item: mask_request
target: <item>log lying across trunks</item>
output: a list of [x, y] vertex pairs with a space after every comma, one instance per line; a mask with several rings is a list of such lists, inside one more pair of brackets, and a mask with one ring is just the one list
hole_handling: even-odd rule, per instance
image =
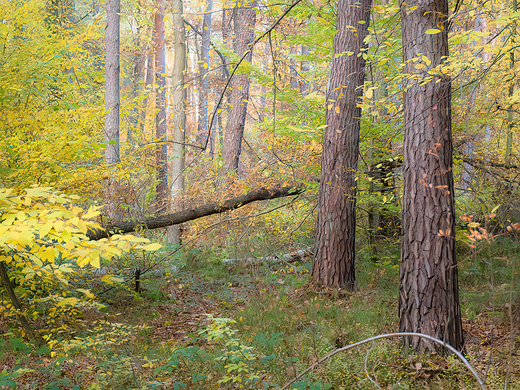
[[162, 228], [194, 220], [202, 217], [237, 209], [253, 202], [301, 194], [305, 191], [305, 187], [274, 187], [268, 189], [264, 188], [252, 190], [246, 194], [227, 200], [222, 203], [212, 203], [200, 206], [196, 208], [185, 209], [174, 213], [144, 218], [143, 220], [121, 221], [111, 221], [104, 229], [92, 230], [88, 231], [87, 236], [92, 240], [97, 240], [108, 237], [110, 234], [134, 232], [136, 228], [143, 227], [150, 229]]

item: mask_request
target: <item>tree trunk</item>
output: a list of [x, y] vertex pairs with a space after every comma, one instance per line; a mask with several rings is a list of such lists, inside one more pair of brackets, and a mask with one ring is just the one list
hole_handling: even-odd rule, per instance
[[160, 210], [165, 206], [168, 196], [167, 158], [167, 151], [166, 136], [167, 129], [166, 114], [166, 79], [165, 75], [166, 69], [165, 63], [164, 18], [164, 0], [159, 0], [157, 9], [155, 15], [155, 65], [156, 71], [155, 75], [156, 83], [156, 138], [158, 142], [155, 155], [156, 163], [156, 179], [158, 184], [156, 186], [156, 205]]
[[207, 0], [203, 21], [201, 53], [200, 74], [201, 80], [199, 94], [199, 117], [197, 133], [198, 133], [198, 140], [201, 145], [206, 145], [208, 134], [208, 105], [209, 83], [208, 77], [209, 63], [209, 54], [211, 41], [210, 41], [212, 14], [213, 0]]
[[[307, 79], [307, 74], [305, 74], [311, 70], [310, 61], [304, 60], [302, 61], [301, 62], [301, 70], [303, 78], [303, 79], [300, 85], [300, 90], [301, 94], [305, 96], [306, 95], [308, 94], [309, 86]], [[310, 47], [307, 45], [302, 45], [301, 49], [302, 55], [303, 56], [308, 56], [310, 53]]]
[[24, 314], [23, 308], [12, 286], [11, 281], [9, 277], [7, 271], [7, 267], [3, 260], [0, 264], [0, 279], [16, 312], [19, 319], [21, 325], [26, 335], [30, 340], [35, 342], [39, 345], [44, 344], [42, 339], [34, 331]]
[[[455, 254], [455, 227], [454, 188], [452, 162], [451, 97], [451, 82], [446, 76], [436, 76], [430, 82], [424, 83], [429, 71], [439, 65], [448, 55], [447, 16], [449, 12], [447, 0], [432, 0], [426, 3], [415, 0], [403, 4], [401, 9], [405, 72], [409, 76], [404, 96], [404, 133], [402, 230], [399, 301], [400, 331], [424, 333], [440, 339], [460, 350], [463, 340], [458, 285], [458, 272]], [[432, 343], [418, 338], [407, 337], [403, 340], [405, 348], [412, 347], [418, 352], [439, 350]]]
[[[327, 126], [324, 137], [321, 177], [318, 199], [318, 212], [316, 230], [316, 251], [312, 274], [315, 280], [325, 285], [330, 285], [351, 290], [355, 288], [355, 267], [356, 185], [355, 179], [358, 162], [361, 109], [356, 106], [363, 90], [365, 61], [360, 53], [369, 23], [371, 0], [363, 0], [359, 3], [352, 0], [339, 0], [337, 8], [337, 32], [334, 39], [333, 56], [329, 85], [326, 120]], [[357, 32], [352, 31], [346, 26], [357, 26]], [[350, 50], [353, 55], [340, 54]]]
[[[515, 124], [513, 117], [513, 106], [510, 106], [508, 115], [508, 126], [507, 131], [506, 142], [505, 163], [508, 164], [511, 162], [511, 158], [513, 141], [513, 131]], [[515, 54], [514, 50], [516, 41], [516, 22], [512, 21], [511, 42], [512, 48], [509, 53], [510, 59], [510, 65], [511, 73], [513, 76], [510, 83], [508, 96], [511, 97], [514, 95], [516, 82], [514, 77], [515, 59]], [[515, 14], [517, 10], [517, 0], [512, 0], [512, 10]]]
[[[172, 74], [172, 78], [173, 90], [172, 94], [173, 104], [173, 139], [174, 143], [172, 148], [173, 154], [171, 177], [171, 185], [170, 192], [172, 199], [181, 197], [184, 189], [185, 150], [184, 145], [185, 139], [186, 117], [186, 91], [184, 88], [184, 75], [186, 64], [186, 40], [184, 24], [182, 17], [183, 7], [182, 0], [173, 0], [172, 4], [173, 12], [174, 45], [175, 55]], [[167, 237], [170, 244], [179, 244], [181, 232], [179, 226], [173, 226], [168, 229]]]
[[[230, 108], [224, 134], [223, 159], [225, 173], [238, 170], [242, 141], [247, 111], [247, 105], [249, 98], [249, 79], [248, 75], [235, 73], [230, 84], [231, 89]], [[244, 60], [252, 62], [252, 44], [254, 40], [254, 28], [256, 21], [256, 14], [255, 9], [257, 5], [256, 0], [254, 0], [245, 7], [235, 7], [234, 26], [235, 35], [234, 42], [234, 51], [240, 58], [248, 51], [249, 51]]]
[[[138, 36], [134, 43], [136, 47], [133, 56], [132, 88], [131, 92], [133, 109], [130, 118], [130, 125], [127, 134], [127, 142], [131, 147], [135, 141], [136, 131], [140, 130], [141, 130], [140, 124], [141, 113], [140, 104], [138, 103], [138, 99], [140, 92], [140, 82], [143, 78], [144, 74], [146, 57], [144, 52], [138, 48], [140, 40]], [[137, 132], [141, 135], [141, 131]]]
[[[120, 101], [119, 82], [120, 72], [119, 57], [120, 23], [120, 0], [108, 0], [106, 4], [107, 21], [106, 30], [106, 63], [105, 111], [107, 112], [105, 119], [105, 140], [106, 144], [105, 157], [105, 164], [110, 165], [114, 165], [120, 163], [119, 144], [119, 115]], [[106, 207], [106, 213], [109, 218], [118, 218], [117, 193], [117, 181], [114, 177], [110, 177], [106, 182], [106, 186], [104, 191]]]

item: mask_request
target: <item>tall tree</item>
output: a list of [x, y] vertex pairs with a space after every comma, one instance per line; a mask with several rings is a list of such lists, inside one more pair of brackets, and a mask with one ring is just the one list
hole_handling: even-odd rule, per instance
[[[184, 87], [184, 76], [186, 65], [186, 37], [184, 23], [182, 16], [183, 10], [183, 5], [182, 0], [172, 0], [173, 18], [172, 18], [174, 33], [174, 48], [175, 54], [172, 75], [173, 124], [172, 126], [173, 136], [172, 158], [171, 181], [171, 185], [170, 192], [172, 199], [178, 198], [183, 192], [185, 183], [184, 176], [185, 162], [184, 158], [185, 150], [186, 106], [186, 90]], [[168, 227], [168, 242], [172, 244], [178, 244], [180, 240], [181, 231], [179, 226]]]
[[[515, 85], [516, 81], [514, 76], [515, 60], [515, 46], [517, 25], [516, 21], [511, 21], [511, 43], [512, 47], [509, 54], [510, 63], [510, 67], [512, 70], [512, 75], [509, 88], [509, 97], [513, 96], [515, 91]], [[511, 161], [511, 157], [513, 142], [513, 130], [515, 125], [513, 118], [513, 107], [509, 107], [508, 120], [507, 118], [508, 126], [506, 140], [506, 144], [505, 161], [508, 165]], [[512, 11], [515, 12], [517, 11], [517, 0], [512, 0]]]
[[157, 184], [156, 189], [157, 199], [156, 199], [158, 207], [164, 207], [168, 194], [167, 159], [167, 153], [166, 134], [167, 130], [166, 113], [166, 71], [164, 29], [164, 0], [159, 0], [154, 20], [155, 30], [155, 67], [156, 71], [155, 75], [156, 83], [156, 138], [159, 142], [156, 149]]
[[[371, 0], [339, 0], [337, 8], [336, 32], [333, 48], [333, 57], [328, 92], [326, 122], [327, 126], [324, 135], [321, 178], [318, 199], [318, 212], [316, 228], [316, 251], [312, 274], [314, 279], [322, 284], [351, 289], [355, 289], [355, 238], [356, 216], [356, 173], [358, 162], [361, 109], [358, 104], [363, 88], [365, 63], [361, 51], [368, 29]], [[350, 26], [357, 26], [357, 31], [353, 30]]]
[[[306, 95], [308, 94], [309, 86], [307, 78], [306, 72], [310, 71], [311, 67], [310, 61], [306, 60], [302, 60], [301, 63], [301, 68], [302, 74], [304, 78], [301, 83], [300, 86], [300, 91], [302, 95]], [[302, 56], [307, 57], [310, 53], [310, 47], [307, 45], [302, 45], [301, 50]]]
[[[230, 85], [232, 91], [230, 99], [230, 108], [224, 134], [223, 156], [224, 170], [227, 172], [239, 169], [238, 168], [247, 110], [247, 106], [249, 98], [249, 89], [250, 85], [248, 75], [239, 72], [234, 75]], [[254, 40], [254, 28], [256, 21], [256, 13], [257, 1], [253, 0], [248, 3], [234, 9], [234, 29], [235, 35], [233, 43], [235, 53], [240, 57], [247, 53], [244, 61], [252, 62], [252, 44]]]
[[[119, 125], [120, 93], [120, 63], [119, 59], [120, 41], [120, 0], [108, 0], [106, 4], [107, 21], [106, 28], [106, 63], [105, 111], [107, 112], [105, 119], [105, 140], [106, 144], [105, 157], [105, 164], [110, 165], [116, 164], [120, 162], [119, 143]], [[117, 190], [117, 180], [112, 177], [107, 180], [105, 190], [105, 198], [107, 215], [113, 219], [118, 217], [118, 209], [116, 200]]]
[[200, 67], [200, 74], [201, 80], [199, 92], [199, 107], [198, 136], [199, 142], [201, 145], [205, 145], [208, 134], [208, 103], [209, 81], [208, 77], [209, 73], [209, 56], [211, 41], [210, 42], [211, 30], [212, 14], [213, 0], [207, 0], [203, 20], [202, 37]]
[[[445, 75], [435, 76], [432, 81], [430, 71], [442, 64], [448, 55], [448, 0], [433, 0], [427, 3], [414, 0], [401, 4], [402, 29], [405, 69], [408, 79], [404, 97], [404, 138], [402, 224], [399, 303], [400, 331], [421, 332], [438, 338], [458, 349], [462, 347], [463, 340], [458, 285], [458, 270], [455, 255], [455, 222], [451, 116], [451, 80]], [[417, 351], [438, 349], [432, 343], [418, 338], [405, 337], [404, 347], [412, 347]]]

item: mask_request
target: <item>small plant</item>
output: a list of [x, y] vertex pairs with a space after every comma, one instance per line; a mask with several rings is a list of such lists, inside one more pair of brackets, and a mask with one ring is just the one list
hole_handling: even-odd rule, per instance
[[254, 353], [254, 348], [243, 344], [235, 335], [239, 331], [230, 326], [237, 322], [228, 318], [215, 318], [210, 315], [207, 317], [213, 321], [207, 328], [198, 333], [208, 340], [218, 343], [224, 343], [224, 348], [222, 350], [222, 355], [215, 357], [215, 361], [223, 362], [227, 373], [224, 377], [217, 382], [218, 384], [233, 383], [248, 383], [253, 384], [261, 378], [251, 371], [251, 363], [257, 360], [257, 356]]

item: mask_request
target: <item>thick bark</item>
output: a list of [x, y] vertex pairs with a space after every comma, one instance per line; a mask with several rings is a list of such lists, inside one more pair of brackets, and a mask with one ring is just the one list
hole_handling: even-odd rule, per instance
[[207, 0], [203, 21], [201, 53], [200, 74], [201, 80], [199, 94], [199, 117], [197, 133], [198, 133], [198, 140], [201, 145], [206, 145], [208, 134], [208, 104], [209, 82], [208, 76], [209, 66], [209, 54], [211, 42], [210, 40], [212, 15], [213, 0]]
[[[120, 69], [119, 51], [120, 31], [120, 0], [108, 0], [106, 6], [107, 17], [106, 34], [106, 63], [105, 111], [107, 112], [105, 119], [105, 140], [106, 144], [105, 157], [105, 164], [110, 165], [116, 164], [120, 162], [119, 145], [119, 119], [120, 97], [119, 87]], [[104, 191], [107, 214], [109, 218], [118, 218], [118, 210], [116, 198], [117, 194], [117, 182], [115, 178], [111, 178], [106, 181]]]
[[156, 164], [156, 179], [158, 183], [156, 187], [156, 192], [157, 196], [156, 201], [158, 207], [161, 208], [165, 205], [168, 195], [167, 158], [167, 151], [166, 136], [167, 129], [166, 114], [166, 79], [165, 74], [166, 70], [165, 61], [165, 43], [164, 39], [165, 35], [164, 26], [164, 0], [159, 0], [157, 10], [155, 16], [155, 65], [156, 71], [155, 75], [156, 83], [156, 138], [159, 142], [157, 146], [155, 154]]
[[[324, 137], [321, 177], [318, 199], [318, 212], [316, 228], [316, 251], [313, 269], [313, 278], [322, 284], [351, 289], [355, 289], [355, 237], [356, 173], [358, 162], [361, 109], [356, 106], [363, 90], [365, 61], [360, 53], [368, 29], [371, 1], [363, 0], [359, 3], [353, 0], [338, 0], [337, 32], [334, 39], [333, 56], [329, 86], [326, 120], [327, 126]], [[357, 26], [357, 32], [350, 31], [346, 26]], [[351, 51], [352, 55], [339, 54]]]
[[[231, 89], [230, 108], [224, 134], [223, 159], [225, 173], [238, 169], [242, 141], [247, 111], [247, 106], [249, 98], [249, 77], [245, 74], [235, 74], [230, 84]], [[255, 8], [258, 3], [254, 0], [245, 7], [241, 7], [235, 8], [234, 23], [235, 38], [234, 39], [234, 51], [241, 58], [248, 50], [249, 52], [245, 58], [246, 61], [252, 62], [252, 44], [254, 40], [254, 28], [256, 21], [256, 17]]]
[[[172, 91], [173, 109], [173, 139], [174, 143], [172, 147], [173, 160], [172, 161], [170, 194], [172, 199], [179, 198], [184, 190], [185, 184], [184, 174], [185, 164], [185, 151], [184, 144], [185, 140], [186, 118], [186, 91], [184, 87], [184, 74], [186, 66], [186, 39], [184, 23], [182, 18], [183, 6], [182, 0], [175, 0], [172, 2], [173, 12], [174, 48], [175, 54], [172, 75], [173, 93]], [[179, 244], [181, 233], [179, 226], [174, 226], [168, 229], [168, 242], [172, 244]]]
[[268, 189], [263, 188], [251, 191], [248, 193], [228, 200], [221, 203], [213, 203], [204, 205], [196, 208], [183, 210], [175, 213], [152, 217], [137, 221], [112, 221], [107, 225], [105, 230], [90, 230], [86, 235], [92, 240], [98, 240], [109, 236], [108, 232], [126, 233], [135, 231], [135, 229], [142, 226], [151, 229], [162, 228], [179, 224], [206, 216], [237, 209], [253, 202], [289, 196], [298, 195], [306, 190], [302, 187], [276, 187]]
[[[418, 332], [437, 337], [460, 350], [463, 340], [458, 285], [458, 272], [455, 254], [455, 229], [454, 190], [452, 163], [451, 98], [451, 81], [446, 77], [439, 76], [424, 84], [423, 79], [429, 76], [428, 71], [439, 65], [448, 55], [447, 16], [448, 12], [448, 0], [432, 0], [427, 3], [416, 0], [402, 4], [402, 32], [404, 52], [405, 72], [410, 75], [404, 98], [404, 131], [402, 227], [399, 302], [400, 332]], [[404, 347], [413, 347], [417, 352], [439, 350], [431, 342], [414, 337], [404, 337]], [[433, 34], [425, 32], [432, 29], [441, 30]]]

